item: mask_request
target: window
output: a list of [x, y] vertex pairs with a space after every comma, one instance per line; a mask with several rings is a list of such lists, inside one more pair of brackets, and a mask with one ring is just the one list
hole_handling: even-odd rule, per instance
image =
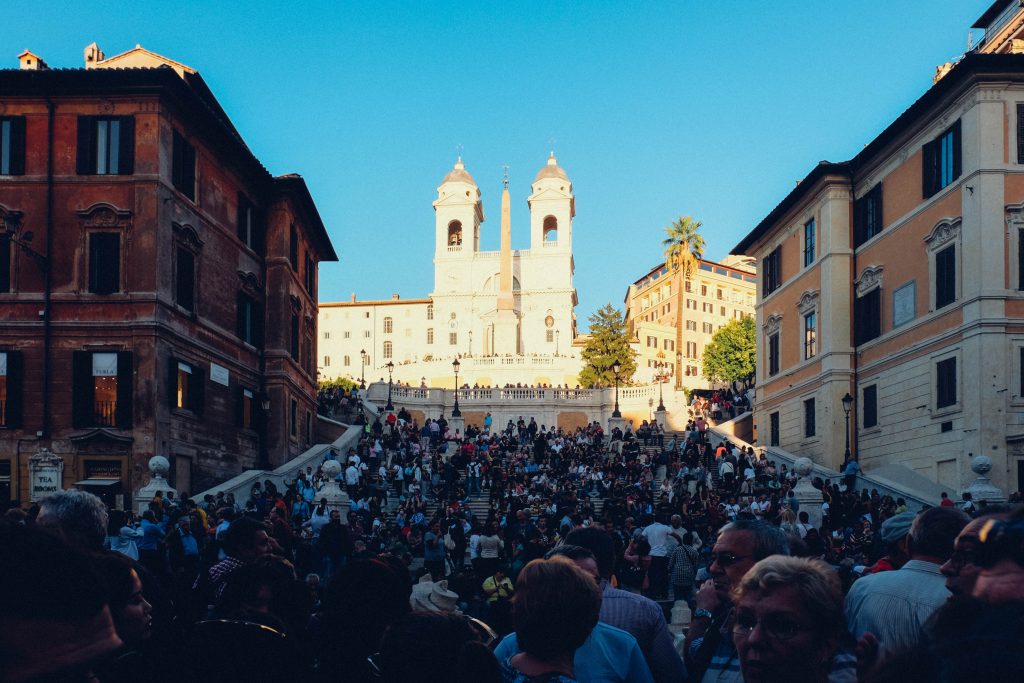
[[324, 356], [323, 365], [323, 367], [330, 367], [331, 361], [331, 360], [330, 356]]
[[343, 358], [343, 364], [345, 367], [349, 367], [351, 363], [351, 360], [349, 355], [345, 355]]
[[687, 298], [686, 301], [686, 309], [697, 310], [697, 302], [695, 299]]
[[314, 375], [314, 357], [312, 351], [312, 336], [307, 330], [307, 334], [303, 335], [301, 359], [302, 361], [302, 366], [307, 375]]
[[390, 317], [385, 317], [383, 324], [383, 330], [385, 334], [391, 334], [393, 330], [393, 319]]
[[707, 284], [702, 284], [701, 287], [701, 295], [703, 296], [707, 296], [708, 288]]
[[180, 133], [174, 130], [172, 152], [172, 185], [189, 199], [194, 201], [195, 197], [196, 162], [196, 152], [194, 146], [187, 141]]
[[690, 280], [686, 280], [684, 288], [685, 292], [689, 293], [692, 292], [692, 284]]
[[456, 332], [449, 332], [449, 345], [453, 346], [457, 345], [458, 341], [458, 336]]
[[257, 347], [261, 345], [262, 319], [262, 312], [261, 308], [255, 299], [247, 294], [239, 292], [237, 298], [236, 320], [237, 326], [236, 334], [244, 342]]
[[428, 304], [426, 311], [426, 320], [430, 321], [434, 319], [434, 309], [433, 304]]
[[130, 116], [126, 117], [112, 117], [78, 116], [78, 125], [77, 174], [82, 175], [129, 175], [133, 174], [134, 148], [134, 118]]
[[545, 331], [546, 335], [546, 343], [550, 343], [554, 342], [554, 331], [549, 329]]
[[961, 138], [961, 124], [959, 120], [935, 139], [925, 144], [923, 150], [923, 197], [927, 199], [949, 185], [961, 175], [962, 169]]
[[[298, 257], [298, 234], [296, 226], [293, 222], [290, 226], [289, 239], [289, 259], [292, 269], [297, 273], [299, 268]], [[367, 311], [367, 317], [369, 317], [369, 313]]]
[[171, 358], [169, 369], [169, 377], [171, 396], [171, 408], [190, 411], [197, 415], [201, 415], [203, 411], [205, 382], [204, 373], [197, 365]]
[[1024, 104], [1018, 103], [1016, 108], [1017, 118], [1017, 163], [1024, 164]]
[[675, 340], [664, 339], [663, 342], [663, 350], [668, 351], [675, 351]]
[[804, 226], [803, 266], [808, 266], [814, 261], [816, 250], [815, 219], [811, 218]]
[[953, 244], [935, 253], [935, 308], [939, 309], [956, 301], [956, 245]]
[[704, 302], [702, 305], [702, 312], [714, 314], [714, 305], [710, 303]]
[[95, 294], [110, 294], [120, 291], [120, 234], [109, 232], [91, 232], [89, 236], [89, 282], [88, 291]]
[[935, 366], [936, 374], [936, 408], [942, 408], [952, 406], [957, 403], [957, 388], [956, 365], [956, 358], [952, 357], [937, 362]]
[[816, 354], [816, 313], [812, 312], [804, 315], [804, 358], [807, 359], [813, 358]]
[[855, 344], [860, 345], [876, 338], [881, 334], [881, 329], [880, 287], [877, 287], [864, 295], [856, 298], [854, 309], [854, 322]]
[[773, 292], [781, 286], [781, 245], [773, 250], [767, 257], [763, 259], [763, 264], [762, 268], [764, 273], [763, 286], [763, 295], [766, 296]]
[[858, 247], [882, 231], [883, 223], [882, 184], [878, 183], [862, 197], [854, 202], [854, 247]]
[[290, 334], [290, 354], [293, 360], [298, 361], [299, 357], [300, 329], [300, 321], [298, 313], [293, 312], [291, 317]]
[[343, 333], [343, 338], [346, 339], [350, 339], [351, 333], [350, 331], [346, 331], [344, 332]]
[[691, 331], [696, 331], [697, 327], [696, 321], [690, 320], [685, 321], [686, 330]]
[[727, 315], [726, 312], [726, 307], [720, 305], [719, 314], [721, 317], [725, 317]]
[[22, 357], [20, 352], [9, 352], [0, 352], [0, 428], [14, 429], [21, 426], [22, 408]]
[[296, 399], [292, 399], [290, 405], [291, 408], [290, 413], [290, 435], [293, 440], [297, 440], [298, 430], [298, 404]]
[[722, 289], [718, 288], [717, 290], [716, 288], [716, 298], [719, 300], [724, 300], [724, 293]]
[[393, 351], [393, 344], [389, 341], [385, 341], [383, 345], [383, 357], [386, 359], [391, 359]]
[[315, 297], [316, 291], [316, 262], [308, 252], [307, 252], [305, 260], [305, 285], [306, 291]]
[[863, 424], [864, 429], [877, 426], [877, 385], [863, 387], [862, 394], [862, 407], [861, 405]]
[[254, 252], [261, 253], [263, 240], [263, 227], [260, 215], [256, 208], [246, 196], [239, 192], [238, 197], [237, 236], [242, 243]]
[[241, 387], [238, 400], [238, 426], [243, 429], [254, 429], [254, 411], [254, 394], [252, 390]]
[[815, 400], [814, 398], [803, 401], [804, 411], [804, 437], [809, 438], [815, 436], [816, 432], [815, 415]]
[[770, 440], [769, 442], [770, 446], [778, 447], [780, 443], [780, 421], [778, 412], [770, 413]]
[[0, 233], [0, 293], [11, 292], [11, 259], [12, 253], [10, 236], [6, 233]]
[[769, 336], [768, 341], [768, 373], [771, 377], [779, 372], [779, 365], [780, 361], [779, 356], [779, 333], [774, 333]]
[[702, 327], [703, 333], [708, 334], [713, 333], [713, 325], [707, 322], [703, 322]]
[[323, 333], [323, 337], [325, 340], [329, 340], [330, 338], [330, 332], [328, 331], [324, 331]]
[[686, 358], [697, 358], [697, 346], [696, 342], [690, 341], [686, 341]]
[[23, 175], [25, 171], [25, 117], [0, 117], [0, 175]]
[[82, 428], [102, 426], [127, 429], [132, 427], [132, 354], [128, 352], [92, 352], [80, 351], [73, 354], [72, 402], [73, 408], [73, 427]]
[[313, 439], [312, 416], [311, 412], [307, 409], [305, 412], [305, 436], [307, 445], [311, 443]]
[[371, 333], [369, 330], [365, 330], [363, 334], [364, 338], [368, 339], [371, 337]]
[[434, 329], [429, 327], [426, 331], [426, 343], [432, 345], [434, 342]]
[[195, 263], [195, 256], [189, 249], [178, 246], [176, 256], [175, 303], [189, 312], [195, 313], [195, 294], [196, 286]]

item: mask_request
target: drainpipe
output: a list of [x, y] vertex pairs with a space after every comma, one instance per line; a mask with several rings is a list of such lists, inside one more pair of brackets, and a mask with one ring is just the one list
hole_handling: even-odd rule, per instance
[[50, 435], [50, 369], [51, 319], [52, 259], [54, 238], [53, 215], [54, 192], [53, 153], [54, 123], [55, 105], [48, 95], [46, 99], [48, 121], [47, 144], [47, 196], [46, 219], [46, 258], [43, 262], [44, 286], [43, 333], [43, 367], [42, 371], [43, 397], [42, 439], [48, 439]]
[[[856, 223], [852, 225], [851, 237], [855, 237], [851, 241], [852, 263], [851, 283], [852, 303], [850, 314], [852, 327], [853, 339], [851, 394], [854, 398], [851, 409], [852, 425], [852, 433], [850, 437], [852, 448], [852, 458], [859, 463], [858, 415], [859, 405], [858, 372], [858, 351], [856, 339], [856, 292], [857, 266], [857, 249], [855, 245]], [[851, 200], [854, 192], [853, 180], [851, 171]]]

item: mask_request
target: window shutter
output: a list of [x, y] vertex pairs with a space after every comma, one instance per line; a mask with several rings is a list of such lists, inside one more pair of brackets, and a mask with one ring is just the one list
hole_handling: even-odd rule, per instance
[[134, 116], [126, 116], [120, 118], [119, 155], [119, 175], [132, 175], [134, 172], [134, 144], [135, 140], [134, 127]]
[[189, 379], [189, 387], [191, 395], [192, 410], [197, 416], [202, 416], [204, 411], [205, 395], [205, 371], [193, 364], [193, 371]]
[[961, 121], [958, 119], [953, 125], [951, 130], [952, 132], [953, 153], [952, 164], [953, 172], [952, 174], [954, 179], [959, 178], [962, 172], [962, 156]]
[[22, 424], [23, 402], [23, 369], [21, 352], [6, 352], [7, 360], [7, 392], [6, 427], [13, 429], [20, 428]]
[[123, 429], [131, 429], [133, 425], [133, 361], [131, 352], [118, 352], [117, 357], [117, 399], [115, 421], [117, 427]]
[[10, 237], [5, 233], [0, 233], [0, 291], [5, 293], [10, 291], [11, 283], [11, 244]]
[[935, 194], [937, 183], [938, 163], [937, 144], [935, 140], [924, 144], [922, 151], [922, 183], [923, 197], [927, 199]]
[[76, 351], [73, 355], [73, 382], [72, 389], [73, 427], [82, 428], [92, 426], [95, 420], [94, 411], [94, 385], [92, 375], [92, 352]]
[[77, 174], [82, 175], [90, 175], [95, 173], [96, 166], [95, 161], [95, 117], [89, 116], [78, 116], [77, 143]]
[[26, 139], [26, 121], [25, 117], [14, 117], [10, 119], [10, 175], [24, 175], [25, 171]]
[[184, 146], [184, 192], [191, 200], [195, 200], [195, 184], [196, 162], [196, 150], [194, 146], [186, 142]]
[[235, 395], [235, 401], [236, 411], [235, 409], [236, 426], [242, 427], [244, 423], [244, 388], [240, 386], [236, 386], [234, 391]]
[[167, 390], [168, 404], [172, 410], [177, 409], [177, 385], [178, 363], [177, 359], [172, 356], [168, 356], [168, 373]]

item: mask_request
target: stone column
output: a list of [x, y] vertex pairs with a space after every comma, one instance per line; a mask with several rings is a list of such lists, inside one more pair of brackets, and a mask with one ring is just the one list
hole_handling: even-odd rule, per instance
[[794, 493], [799, 505], [799, 512], [807, 512], [810, 525], [815, 528], [820, 528], [822, 521], [822, 512], [821, 507], [823, 500], [822, 493], [811, 484], [811, 479], [813, 471], [813, 462], [808, 457], [800, 457], [794, 462], [793, 469], [800, 478], [794, 488]]
[[157, 455], [149, 460], [148, 465], [151, 475], [150, 481], [135, 494], [135, 505], [136, 511], [140, 515], [148, 508], [148, 504], [155, 498], [157, 492], [172, 492], [176, 495], [177, 491], [171, 487], [166, 478], [167, 473], [169, 472], [170, 464], [167, 458]]

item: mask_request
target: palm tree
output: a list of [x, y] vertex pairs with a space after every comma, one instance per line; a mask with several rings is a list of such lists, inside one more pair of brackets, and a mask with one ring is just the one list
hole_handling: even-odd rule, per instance
[[668, 237], [663, 240], [665, 263], [674, 275], [679, 275], [677, 288], [676, 324], [676, 340], [675, 385], [676, 389], [682, 389], [682, 363], [684, 284], [699, 266], [705, 246], [705, 240], [700, 234], [701, 222], [689, 216], [682, 216], [664, 229]]

